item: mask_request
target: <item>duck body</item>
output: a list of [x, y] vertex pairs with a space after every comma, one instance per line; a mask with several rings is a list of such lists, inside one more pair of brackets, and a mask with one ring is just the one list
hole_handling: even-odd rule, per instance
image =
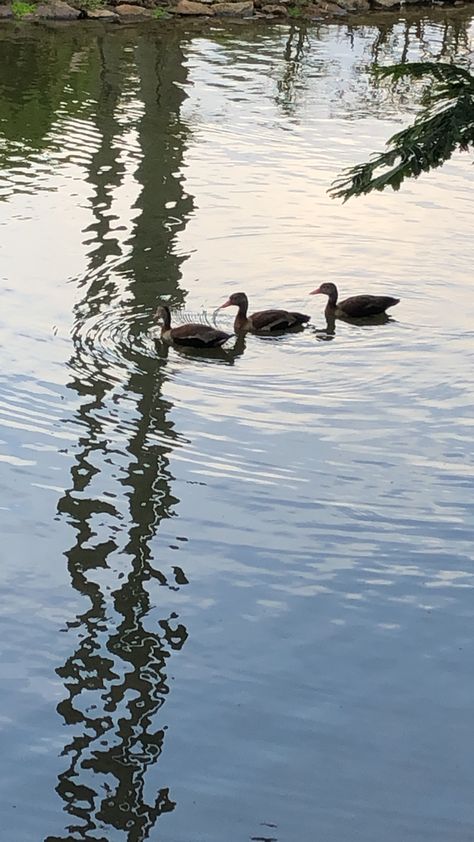
[[281, 309], [271, 309], [259, 311], [247, 316], [248, 306], [248, 299], [246, 293], [234, 293], [229, 298], [219, 309], [231, 306], [236, 306], [238, 310], [234, 323], [234, 329], [235, 333], [246, 332], [267, 333], [271, 332], [282, 331], [304, 324], [310, 320], [310, 316], [301, 313], [289, 311]]
[[169, 342], [182, 347], [199, 348], [213, 348], [222, 346], [232, 335], [208, 325], [197, 323], [190, 323], [171, 328], [171, 316], [169, 307], [164, 305], [159, 307], [156, 313], [156, 317], [162, 322], [161, 337], [164, 341]]
[[394, 306], [399, 303], [400, 299], [394, 297], [365, 294], [350, 297], [338, 302], [338, 291], [336, 285], [332, 283], [325, 283], [309, 294], [323, 294], [328, 296], [328, 302], [326, 308], [326, 313], [328, 316], [335, 315], [345, 316], [351, 318], [368, 318], [379, 315], [385, 314], [386, 310]]

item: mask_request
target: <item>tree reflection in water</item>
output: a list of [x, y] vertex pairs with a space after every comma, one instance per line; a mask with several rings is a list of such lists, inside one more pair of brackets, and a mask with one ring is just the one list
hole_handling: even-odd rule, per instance
[[[126, 35], [103, 35], [96, 40], [101, 74], [96, 123], [101, 141], [91, 160], [88, 179], [93, 188], [89, 275], [84, 279], [85, 295], [76, 307], [71, 388], [81, 397], [76, 419], [83, 430], [71, 472], [71, 487], [60, 500], [58, 508], [76, 532], [73, 545], [66, 553], [73, 587], [91, 603], [85, 612], [67, 625], [69, 635], [77, 637], [73, 653], [58, 670], [68, 694], [57, 707], [72, 735], [62, 754], [68, 760], [57, 787], [70, 819], [64, 836], [48, 837], [48, 842], [77, 839], [110, 840], [112, 828], [124, 832], [129, 842], [146, 839], [159, 816], [175, 807], [167, 786], [149, 779], [147, 773], [162, 753], [165, 729], [156, 719], [169, 691], [167, 660], [186, 642], [187, 632], [174, 610], [155, 620], [149, 589], [157, 585], [175, 590], [188, 583], [185, 572], [177, 566], [168, 572], [157, 569], [151, 545], [162, 519], [172, 517], [177, 501], [172, 495], [168, 456], [177, 435], [167, 417], [170, 406], [161, 396], [166, 360], [135, 350], [133, 341], [144, 327], [134, 324], [164, 292], [175, 304], [184, 301], [179, 287], [181, 258], [172, 251], [175, 233], [183, 228], [194, 203], [185, 193], [179, 172], [187, 134], [179, 119], [185, 79], [179, 33], [168, 34], [165, 43], [144, 35], [132, 49]], [[113, 232], [113, 201], [127, 171], [119, 154], [121, 136], [136, 128], [139, 163], [133, 174], [141, 186], [136, 205], [140, 212], [124, 245]], [[97, 328], [120, 301], [127, 301], [131, 342], [124, 343], [122, 364], [101, 355], [94, 342]], [[123, 107], [123, 92], [128, 90], [134, 110], [131, 121], [119, 122], [117, 115]], [[166, 224], [172, 202], [173, 226]], [[130, 89], [133, 76], [137, 79], [135, 92]]]
[[[369, 71], [379, 64], [405, 62], [416, 57], [420, 60], [444, 60], [455, 57], [459, 60], [459, 52], [469, 54], [470, 34], [470, 17], [462, 10], [448, 16], [445, 9], [430, 9], [429, 18], [420, 18], [420, 12], [416, 8], [404, 10], [404, 17], [388, 13], [360, 15], [355, 22], [342, 23], [332, 28], [338, 32], [334, 37], [341, 43], [341, 52], [326, 52], [328, 22], [315, 23], [291, 23], [286, 30], [276, 84], [275, 101], [285, 116], [299, 120], [304, 112], [306, 96], [316, 93], [322, 105], [327, 97], [331, 116], [338, 119], [352, 119], [355, 113], [373, 113], [380, 116], [382, 102], [390, 112], [390, 102], [385, 88], [380, 94], [376, 76]], [[413, 85], [408, 81], [399, 84], [393, 98], [397, 110], [402, 103], [413, 105]], [[333, 82], [339, 76], [339, 86]], [[329, 80], [327, 89], [323, 80]]]
[[[186, 642], [187, 632], [174, 609], [157, 613], [152, 595], [159, 589], [178, 590], [187, 584], [186, 572], [177, 566], [165, 571], [156, 559], [156, 535], [163, 520], [173, 516], [177, 501], [172, 495], [169, 455], [178, 436], [169, 417], [171, 407], [162, 396], [166, 373], [166, 358], [141, 352], [140, 337], [158, 296], [166, 295], [172, 305], [184, 303], [180, 285], [182, 256], [175, 251], [176, 234], [183, 229], [193, 208], [192, 198], [186, 195], [180, 173], [187, 132], [180, 119], [186, 75], [181, 32], [177, 27], [161, 35], [124, 30], [94, 36], [94, 49], [87, 48], [86, 94], [97, 101], [94, 118], [99, 140], [89, 157], [88, 180], [91, 187], [93, 223], [88, 229], [89, 267], [81, 283], [85, 294], [76, 306], [70, 386], [80, 400], [75, 419], [81, 431], [71, 470], [71, 484], [57, 506], [74, 530], [72, 545], [65, 553], [73, 587], [89, 603], [82, 614], [67, 624], [72, 653], [57, 670], [66, 692], [57, 709], [70, 734], [63, 752], [64, 764], [57, 788], [69, 820], [64, 835], [49, 837], [47, 842], [86, 840], [111, 842], [116, 830], [130, 842], [146, 840], [160, 815], [174, 810], [173, 794], [157, 774], [156, 763], [163, 749], [165, 728], [158, 716], [169, 691], [168, 660]], [[321, 38], [318, 28], [289, 27], [286, 38], [278, 27], [281, 78], [275, 90], [280, 108], [289, 116], [297, 112], [296, 94], [314, 78], [314, 42]], [[364, 67], [397, 51], [401, 23], [391, 29], [373, 27], [365, 49]], [[130, 172], [137, 188], [136, 216], [123, 236], [114, 220], [124, 222], [120, 191]], [[126, 325], [125, 341], [112, 343], [116, 356], [95, 340], [117, 311]], [[462, 33], [452, 30], [445, 35], [440, 54], [455, 48]], [[332, 105], [347, 119], [351, 110], [333, 93]], [[324, 56], [317, 66], [318, 85], [330, 69]], [[370, 81], [359, 97], [367, 110], [374, 83]], [[30, 143], [41, 146], [48, 126], [41, 125]], [[260, 31], [250, 27], [249, 44], [253, 50]], [[351, 40], [350, 27], [344, 26], [340, 37]], [[330, 325], [321, 338], [327, 341], [335, 332]], [[357, 73], [360, 65], [354, 62], [349, 73]], [[241, 27], [238, 51], [245, 35]]]

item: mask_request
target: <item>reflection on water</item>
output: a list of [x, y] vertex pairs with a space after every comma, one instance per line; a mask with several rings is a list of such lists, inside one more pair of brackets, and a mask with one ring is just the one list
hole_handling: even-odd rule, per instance
[[[188, 634], [175, 611], [150, 624], [147, 620], [150, 610], [149, 582], [177, 590], [189, 581], [179, 564], [168, 572], [160, 569], [160, 560], [153, 557], [150, 544], [164, 518], [174, 516], [178, 500], [172, 495], [168, 456], [176, 432], [167, 417], [169, 406], [161, 395], [167, 360], [151, 354], [144, 338], [150, 306], [164, 291], [173, 302], [182, 303], [180, 257], [174, 254], [173, 241], [193, 207], [179, 174], [187, 134], [178, 117], [184, 93], [176, 83], [186, 79], [179, 39], [171, 37], [164, 53], [153, 39], [142, 39], [133, 53], [120, 39], [99, 38], [101, 86], [98, 93], [96, 128], [101, 140], [91, 158], [87, 176], [92, 188], [91, 203], [95, 221], [86, 231], [90, 260], [80, 284], [84, 293], [76, 306], [72, 337], [74, 352], [69, 364], [73, 380], [70, 385], [81, 398], [76, 417], [82, 432], [71, 473], [72, 483], [58, 505], [75, 531], [75, 542], [66, 554], [73, 586], [92, 602], [87, 611], [68, 624], [77, 639], [77, 647], [58, 671], [68, 693], [57, 709], [73, 733], [63, 752], [69, 765], [59, 776], [58, 792], [72, 821], [62, 839], [81, 837], [98, 829], [109, 839], [107, 827], [124, 831], [131, 842], [147, 838], [159, 815], [172, 811], [175, 805], [167, 786], [161, 786], [148, 804], [146, 795], [147, 769], [158, 761], [166, 733], [157, 716], [169, 692], [168, 659], [184, 645]], [[132, 228], [128, 233], [116, 197], [131, 174], [137, 185]], [[127, 258], [117, 267], [114, 260], [124, 249]], [[119, 155], [126, 135], [127, 155]], [[110, 276], [110, 263], [116, 266], [114, 281]], [[157, 432], [163, 444], [152, 443]], [[167, 208], [173, 206], [172, 225]], [[127, 378], [121, 373], [126, 362]]]
[[[0, 382], [2, 502], [0, 519], [10, 545], [2, 564], [3, 607], [0, 611], [4, 665], [2, 813], [9, 840], [136, 842], [161, 835], [174, 841], [255, 838], [378, 842], [468, 840], [473, 818], [470, 789], [472, 528], [472, 339], [470, 170], [455, 160], [439, 178], [419, 183], [399, 196], [376, 196], [342, 208], [325, 196], [333, 175], [388, 137], [390, 127], [416, 107], [418, 91], [402, 85], [395, 93], [377, 87], [370, 64], [419, 57], [467, 58], [472, 28], [468, 13], [435, 11], [428, 18], [382, 16], [357, 25], [159, 25], [149, 28], [0, 29], [0, 125], [2, 292], [5, 363]], [[196, 312], [211, 311], [235, 288], [246, 288], [256, 308], [281, 305], [313, 313], [305, 331], [269, 338], [246, 336], [210, 353], [170, 348], [155, 337], [153, 315], [158, 300]], [[368, 325], [329, 320], [307, 294], [322, 279], [340, 281], [344, 293], [387, 292], [403, 299], [394, 317]], [[219, 313], [219, 326], [230, 327], [234, 315]]]

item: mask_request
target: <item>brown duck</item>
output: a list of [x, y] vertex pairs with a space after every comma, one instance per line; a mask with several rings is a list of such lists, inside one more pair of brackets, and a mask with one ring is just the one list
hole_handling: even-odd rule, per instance
[[173, 343], [177, 345], [196, 348], [208, 348], [219, 347], [225, 343], [233, 335], [204, 324], [194, 323], [183, 324], [173, 328], [171, 326], [171, 318], [170, 307], [163, 305], [156, 310], [156, 318], [162, 323], [161, 338], [165, 341]]
[[338, 301], [338, 290], [335, 284], [330, 282], [325, 282], [318, 288], [310, 293], [311, 295], [322, 294], [328, 296], [328, 302], [326, 308], [326, 315], [330, 316], [341, 315], [353, 318], [364, 318], [384, 314], [387, 309], [394, 306], [399, 303], [400, 299], [389, 296], [382, 296], [366, 294], [358, 295], [348, 298], [342, 301]]
[[270, 309], [256, 312], [247, 316], [248, 306], [248, 299], [246, 293], [240, 292], [231, 295], [227, 301], [219, 309], [231, 306], [236, 306], [238, 310], [234, 323], [234, 330], [236, 333], [245, 331], [260, 332], [265, 332], [282, 331], [300, 325], [302, 325], [310, 320], [310, 316], [296, 312], [291, 312], [279, 309]]

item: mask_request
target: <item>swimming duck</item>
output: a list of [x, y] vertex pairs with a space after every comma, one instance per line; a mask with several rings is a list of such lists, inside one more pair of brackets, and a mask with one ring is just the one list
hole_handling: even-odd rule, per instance
[[219, 309], [231, 306], [236, 306], [238, 310], [234, 323], [234, 329], [235, 333], [244, 331], [263, 332], [268, 332], [284, 330], [303, 324], [309, 321], [311, 317], [307, 315], [280, 309], [271, 309], [256, 312], [247, 316], [248, 306], [248, 299], [246, 294], [242, 292], [238, 292], [231, 295], [227, 301]]
[[343, 315], [354, 318], [362, 318], [374, 316], [382, 314], [389, 308], [394, 306], [399, 303], [400, 299], [389, 296], [382, 296], [366, 294], [357, 295], [338, 302], [338, 290], [335, 284], [330, 282], [326, 282], [309, 294], [313, 295], [318, 294], [328, 295], [328, 302], [326, 306], [326, 314], [333, 315]]
[[204, 324], [194, 323], [183, 324], [173, 328], [171, 326], [171, 318], [170, 307], [163, 305], [156, 310], [156, 318], [162, 323], [161, 338], [165, 341], [170, 342], [180, 346], [199, 348], [210, 348], [222, 346], [233, 335]]

